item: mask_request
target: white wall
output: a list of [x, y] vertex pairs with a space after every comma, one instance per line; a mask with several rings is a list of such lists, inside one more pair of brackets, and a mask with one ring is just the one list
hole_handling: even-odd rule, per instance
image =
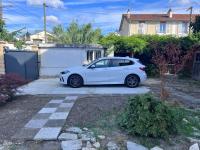
[[64, 70], [68, 67], [80, 66], [81, 65], [85, 62], [87, 57], [86, 54], [86, 50], [85, 50], [81, 48], [47, 48], [43, 49], [43, 48], [39, 50], [39, 51], [41, 59], [40, 76], [55, 76], [59, 74], [60, 72]]

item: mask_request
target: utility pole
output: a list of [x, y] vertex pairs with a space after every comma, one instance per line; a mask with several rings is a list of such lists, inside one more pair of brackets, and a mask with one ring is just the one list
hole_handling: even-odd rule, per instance
[[191, 30], [192, 18], [193, 11], [193, 7], [192, 6], [186, 10], [189, 11], [190, 9], [190, 17], [189, 30], [189, 34], [190, 36], [192, 31]]
[[44, 0], [43, 6], [44, 16], [44, 32], [45, 40], [45, 44], [47, 41], [47, 37], [46, 24], [46, 6], [47, 8], [46, 4], [46, 0]]
[[0, 19], [2, 22], [3, 18], [3, 7], [2, 0], [0, 0]]

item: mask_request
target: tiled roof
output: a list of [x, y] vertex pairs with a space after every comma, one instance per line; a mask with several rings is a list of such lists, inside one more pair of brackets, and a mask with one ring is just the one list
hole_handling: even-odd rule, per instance
[[[128, 14], [123, 14], [123, 18], [124, 16], [125, 18], [129, 20], [130, 19], [132, 21], [189, 21], [190, 19], [190, 15], [188, 14], [173, 14], [171, 19], [168, 15], [169, 14], [130, 14], [130, 18], [128, 19]], [[194, 21], [196, 16], [199, 15], [200, 15], [200, 14], [193, 14], [192, 17], [192, 21]]]

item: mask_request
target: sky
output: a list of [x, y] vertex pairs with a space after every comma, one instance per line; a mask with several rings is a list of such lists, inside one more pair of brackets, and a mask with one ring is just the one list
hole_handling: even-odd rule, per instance
[[[92, 23], [94, 28], [100, 28], [103, 34], [109, 34], [107, 33], [118, 31], [120, 23], [122, 14], [127, 12], [128, 9], [130, 9], [132, 13], [166, 13], [170, 7], [176, 13], [190, 13], [185, 10], [192, 5], [194, 8], [194, 13], [200, 13], [200, 0], [46, 0], [47, 6], [46, 10], [47, 20], [47, 30], [51, 31], [54, 26], [61, 24], [66, 27], [73, 21], [77, 21], [79, 24]], [[24, 32], [28, 31], [32, 33], [38, 30], [43, 30], [43, 5], [44, 0], [3, 0], [3, 17], [6, 23], [6, 26], [9, 31], [14, 31], [25, 27]]]

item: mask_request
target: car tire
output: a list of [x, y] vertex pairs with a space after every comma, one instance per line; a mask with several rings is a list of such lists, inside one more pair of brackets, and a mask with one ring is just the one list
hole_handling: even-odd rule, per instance
[[127, 87], [134, 88], [139, 86], [140, 80], [140, 79], [137, 75], [131, 74], [132, 75], [128, 75], [125, 80], [125, 84]]
[[73, 88], [78, 88], [82, 86], [83, 86], [83, 79], [80, 75], [74, 74], [75, 75], [71, 75], [68, 80], [68, 85]]

